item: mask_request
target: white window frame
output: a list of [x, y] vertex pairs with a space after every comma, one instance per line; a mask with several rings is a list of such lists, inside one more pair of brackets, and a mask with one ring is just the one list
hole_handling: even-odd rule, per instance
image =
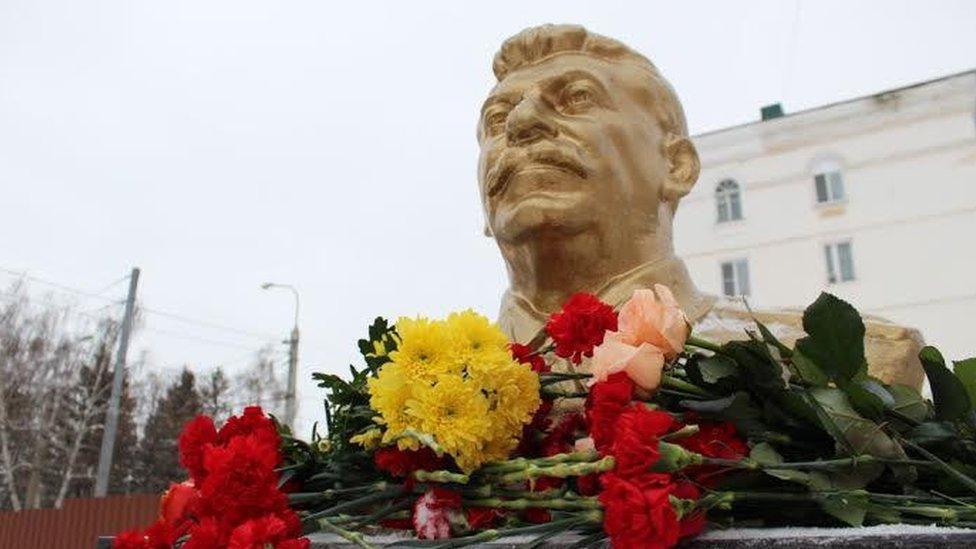
[[845, 203], [847, 199], [847, 193], [843, 167], [836, 159], [824, 159], [815, 162], [811, 171], [812, 175], [814, 203], [818, 206], [826, 206]]
[[852, 239], [847, 239], [825, 243], [823, 248], [827, 283], [831, 285], [852, 282], [857, 280], [856, 270], [854, 264]]
[[716, 223], [721, 224], [744, 220], [742, 195], [743, 195], [740, 184], [734, 178], [724, 178], [716, 185], [714, 194], [716, 203]]
[[719, 266], [720, 283], [722, 294], [727, 297], [749, 297], [751, 294], [751, 287], [748, 258], [738, 258], [722, 261]]

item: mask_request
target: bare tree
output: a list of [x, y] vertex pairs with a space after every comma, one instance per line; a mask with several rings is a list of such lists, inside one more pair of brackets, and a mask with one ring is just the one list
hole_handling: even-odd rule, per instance
[[[253, 361], [249, 367], [237, 375], [235, 379], [235, 409], [248, 405], [259, 405], [267, 412], [280, 417], [284, 410], [285, 392], [285, 385], [282, 379], [283, 375], [277, 373], [273, 346], [269, 345], [262, 348], [256, 353]], [[276, 366], [280, 369], [286, 367], [282, 361]]]
[[199, 390], [203, 408], [203, 413], [222, 423], [233, 410], [233, 406], [230, 381], [225, 375], [222, 367], [218, 366], [201, 379]]
[[25, 285], [18, 281], [4, 294], [8, 299], [0, 304], [0, 477], [4, 488], [0, 496], [0, 505], [15, 508], [37, 508], [52, 504], [59, 505], [67, 493], [92, 432], [101, 429], [107, 393], [110, 389], [111, 352], [117, 335], [117, 324], [109, 318], [93, 321], [76, 313], [71, 305], [30, 298]]

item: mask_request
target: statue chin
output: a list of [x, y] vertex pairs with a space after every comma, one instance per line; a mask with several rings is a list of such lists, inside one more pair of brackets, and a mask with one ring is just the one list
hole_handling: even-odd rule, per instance
[[493, 217], [492, 230], [496, 240], [513, 243], [539, 239], [545, 240], [547, 235], [553, 237], [562, 237], [571, 236], [586, 231], [592, 224], [591, 216], [587, 214], [584, 197], [578, 192], [538, 192], [520, 198], [516, 203], [500, 204]]

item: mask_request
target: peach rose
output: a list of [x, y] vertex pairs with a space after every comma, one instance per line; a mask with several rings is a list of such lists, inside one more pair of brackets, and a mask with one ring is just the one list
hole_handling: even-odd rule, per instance
[[623, 371], [646, 394], [653, 394], [660, 386], [665, 363], [682, 351], [690, 329], [685, 314], [681, 311], [669, 289], [662, 285], [654, 285], [659, 299], [655, 297], [655, 292], [646, 289], [636, 290], [631, 299], [623, 305], [618, 316], [618, 331], [606, 332], [603, 343], [595, 348], [591, 365], [592, 378], [589, 385], [605, 380], [612, 374]]
[[646, 289], [637, 289], [631, 299], [623, 305], [618, 316], [618, 331], [622, 336], [623, 341], [631, 345], [650, 344], [661, 350], [667, 359], [672, 359], [682, 351], [690, 330], [687, 318], [669, 289], [664, 285], [656, 284], [653, 291]]
[[591, 372], [593, 376], [590, 381], [590, 385], [606, 380], [612, 374], [624, 371], [637, 386], [646, 391], [653, 392], [659, 387], [665, 361], [664, 354], [655, 346], [645, 343], [635, 346], [623, 341], [621, 333], [608, 331], [602, 344], [594, 349], [594, 353], [591, 364]]

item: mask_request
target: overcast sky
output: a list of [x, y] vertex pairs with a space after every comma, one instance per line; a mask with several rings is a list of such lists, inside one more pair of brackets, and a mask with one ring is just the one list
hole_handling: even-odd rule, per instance
[[[480, 103], [493, 82], [489, 62], [501, 40], [525, 27], [546, 22], [573, 22], [624, 41], [651, 58], [678, 89], [694, 133], [752, 121], [761, 105], [780, 101], [791, 112], [976, 67], [976, 1], [581, 2], [577, 1], [386, 2], [0, 0], [0, 267], [80, 289], [117, 300], [125, 284], [110, 285], [135, 265], [143, 269], [139, 295], [142, 305], [238, 330], [217, 329], [149, 313], [131, 353], [147, 350], [152, 368], [241, 366], [266, 339], [287, 336], [293, 305], [289, 294], [258, 290], [264, 280], [294, 284], [301, 291], [303, 425], [321, 417], [319, 390], [306, 379], [316, 369], [339, 371], [356, 358], [355, 343], [375, 315], [440, 314], [467, 306], [493, 316], [506, 279], [493, 243], [484, 237], [475, 178], [475, 121]], [[109, 303], [97, 298], [78, 297], [82, 311], [95, 311]], [[0, 289], [12, 278], [0, 269]]]

